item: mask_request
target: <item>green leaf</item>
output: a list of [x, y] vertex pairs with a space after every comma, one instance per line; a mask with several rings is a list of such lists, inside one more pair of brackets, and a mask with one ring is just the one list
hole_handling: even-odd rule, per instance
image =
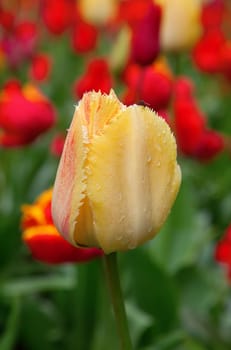
[[64, 289], [68, 290], [73, 288], [75, 284], [75, 280], [71, 274], [67, 275], [59, 276], [61, 275], [56, 275], [37, 277], [22, 278], [11, 280], [13, 281], [7, 281], [2, 285], [1, 289], [1, 293], [5, 296], [9, 297], [13, 297], [22, 295], [26, 295], [45, 291], [54, 290]]
[[62, 330], [62, 317], [57, 311], [54, 304], [46, 298], [32, 297], [23, 300], [24, 301], [22, 312], [22, 317], [20, 337], [22, 343], [26, 349], [41, 350], [55, 350], [60, 347], [61, 340], [63, 335]]
[[130, 300], [126, 303], [126, 309], [129, 325], [130, 333], [131, 333], [133, 337], [132, 338], [133, 346], [138, 349], [139, 342], [146, 331], [150, 329], [152, 327], [153, 323], [153, 318], [150, 314], [146, 313], [138, 307], [135, 303]]
[[190, 309], [192, 314], [204, 315], [208, 315], [212, 307], [222, 301], [227, 291], [227, 286], [223, 277], [224, 276], [219, 273], [218, 269], [212, 268], [208, 268], [208, 264], [205, 266], [200, 266], [200, 268], [193, 268], [185, 269], [179, 276], [179, 288], [180, 290], [182, 307]]
[[15, 341], [18, 334], [19, 321], [20, 319], [21, 302], [19, 298], [13, 298], [11, 302], [11, 309], [8, 318], [6, 322], [5, 331], [2, 336], [0, 342], [0, 349], [3, 350], [13, 350]]
[[167, 331], [174, 327], [178, 318], [177, 312], [178, 298], [173, 279], [169, 276], [149, 257], [146, 250], [140, 248], [127, 253], [123, 263], [123, 270], [121, 269], [124, 273], [122, 281], [124, 286], [126, 287], [126, 297], [131, 298], [142, 312], [151, 317], [153, 330], [158, 333], [158, 332]]
[[201, 213], [197, 211], [196, 207], [197, 203], [197, 199], [190, 185], [185, 181], [183, 181], [181, 188], [174, 206], [170, 215], [162, 230], [153, 241], [149, 245], [151, 256], [159, 262], [165, 269], [171, 273], [174, 273], [180, 269], [196, 262], [201, 251], [204, 246], [210, 239], [207, 217]]

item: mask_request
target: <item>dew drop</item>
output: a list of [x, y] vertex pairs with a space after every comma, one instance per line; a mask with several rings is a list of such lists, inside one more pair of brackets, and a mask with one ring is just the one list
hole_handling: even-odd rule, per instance
[[147, 158], [147, 163], [150, 163], [152, 159], [153, 158], [149, 155]]
[[117, 236], [115, 237], [117, 241], [121, 241], [123, 239], [123, 235], [121, 234], [117, 234], [119, 235], [115, 235]]
[[158, 168], [159, 166], [160, 168], [161, 163], [159, 160], [156, 164]]
[[156, 147], [157, 150], [160, 151], [161, 151], [161, 149], [160, 145], [157, 144]]
[[150, 233], [152, 231], [152, 227], [151, 225], [148, 229], [148, 233]]
[[98, 192], [101, 188], [101, 185], [100, 184], [96, 184], [96, 189]]
[[136, 245], [135, 241], [130, 241], [128, 244], [128, 249], [133, 249], [137, 246]]
[[124, 222], [125, 216], [126, 215], [122, 215], [119, 220], [119, 222], [120, 224], [123, 220]]

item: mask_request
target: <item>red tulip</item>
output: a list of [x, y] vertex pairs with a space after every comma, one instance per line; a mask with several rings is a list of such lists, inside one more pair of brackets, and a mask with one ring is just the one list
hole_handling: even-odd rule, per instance
[[216, 261], [217, 261], [220, 263], [224, 264], [227, 270], [227, 277], [230, 282], [231, 280], [231, 224], [226, 230], [223, 237], [217, 244], [215, 248], [214, 256]]
[[204, 4], [202, 8], [201, 20], [203, 25], [204, 29], [209, 29], [214, 27], [218, 27], [221, 25], [224, 18], [225, 10], [224, 1], [222, 0], [213, 0]]
[[131, 45], [131, 57], [133, 61], [141, 65], [147, 65], [152, 63], [159, 53], [160, 49], [159, 35], [161, 16], [161, 9], [159, 5], [151, 4], [148, 11], [141, 21], [137, 23], [133, 29]]
[[155, 64], [142, 68], [137, 65], [132, 64], [128, 66], [124, 75], [124, 79], [128, 86], [128, 88], [124, 96], [123, 102], [128, 105], [142, 101], [147, 105], [155, 110], [163, 109], [167, 107], [171, 96], [172, 90], [172, 78], [171, 73], [166, 63], [158, 60]]
[[1, 45], [7, 58], [7, 61], [12, 68], [18, 68], [21, 63], [26, 59], [31, 57], [34, 53], [37, 45], [38, 39], [38, 30], [37, 26], [34, 22], [28, 21], [24, 21], [16, 25], [13, 30], [3, 37]]
[[0, 126], [1, 130], [0, 137], [0, 145], [8, 147], [13, 146], [21, 146], [29, 143], [35, 140], [38, 136], [46, 131], [54, 125], [55, 119], [55, 113], [53, 107], [49, 101], [36, 87], [31, 84], [27, 84], [21, 87], [18, 81], [12, 82], [6, 85], [3, 90], [0, 97]]
[[74, 0], [58, 0], [60, 1], [52, 0], [43, 0], [42, 3], [42, 13], [41, 13], [43, 21], [47, 28], [52, 34], [59, 35], [63, 33], [67, 28], [69, 28], [73, 21], [77, 10], [76, 9], [76, 4]]
[[86, 22], [80, 19], [79, 19], [74, 26], [72, 30], [72, 45], [74, 50], [78, 53], [84, 53], [88, 52], [92, 50], [96, 47], [98, 36], [98, 32], [97, 28], [93, 25]]
[[50, 73], [51, 67], [51, 60], [49, 56], [44, 54], [38, 54], [34, 56], [31, 62], [30, 73], [30, 77], [35, 80], [41, 82], [47, 79]]
[[221, 71], [228, 80], [231, 81], [231, 41], [227, 41], [223, 47], [220, 53], [220, 59]]
[[204, 33], [204, 34], [193, 49], [192, 57], [197, 67], [201, 70], [208, 73], [216, 73], [220, 72], [221, 68], [220, 59], [220, 53], [226, 41], [224, 35], [220, 29], [216, 28]]
[[50, 148], [51, 154], [53, 154], [55, 156], [60, 157], [62, 153], [64, 145], [65, 140], [65, 136], [62, 134], [57, 134], [53, 139]]
[[118, 12], [117, 21], [126, 23], [130, 26], [133, 27], [137, 25], [144, 18], [148, 12], [150, 7], [152, 4], [152, 0], [128, 0], [126, 1], [121, 1], [120, 4], [119, 10]]
[[187, 78], [179, 78], [176, 83], [173, 105], [174, 117], [174, 124], [178, 145], [183, 154], [196, 158], [202, 161], [207, 161], [211, 160], [221, 152], [224, 148], [224, 141], [222, 136], [217, 132], [208, 128], [206, 117], [200, 109], [193, 95], [193, 86]]
[[112, 88], [112, 79], [107, 61], [106, 60], [102, 58], [98, 58], [91, 61], [88, 65], [85, 74], [79, 79], [75, 82], [74, 89], [75, 96], [78, 98], [82, 98], [83, 94], [91, 90], [99, 91], [107, 93], [109, 93], [111, 88]]

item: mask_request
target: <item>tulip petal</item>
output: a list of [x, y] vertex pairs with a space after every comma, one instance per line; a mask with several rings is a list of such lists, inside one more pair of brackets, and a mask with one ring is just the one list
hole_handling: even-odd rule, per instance
[[79, 105], [76, 110], [76, 114], [80, 117], [83, 124], [86, 127], [89, 141], [96, 135], [102, 134], [106, 126], [110, 123], [113, 118], [115, 118], [120, 111], [123, 106], [117, 98], [113, 90], [111, 90], [109, 95], [103, 94], [100, 92], [94, 92], [86, 93], [83, 97]]
[[23, 239], [26, 244], [31, 252], [34, 258], [40, 261], [50, 264], [59, 264], [76, 262], [80, 263], [89, 261], [97, 257], [102, 256], [102, 251], [96, 248], [79, 248], [75, 247], [69, 243], [61, 236], [53, 225], [44, 225], [40, 226], [32, 227], [24, 231], [23, 235]]
[[98, 245], [98, 242], [94, 235], [93, 221], [91, 211], [86, 193], [86, 181], [89, 171], [87, 156], [89, 149], [89, 144], [91, 140], [95, 135], [99, 135], [115, 116], [116, 117], [122, 106], [112, 90], [109, 95], [103, 95], [99, 92], [93, 92], [85, 94], [76, 109], [73, 120], [68, 133], [59, 166], [54, 187], [52, 201], [52, 213], [53, 219], [59, 231], [67, 239], [73, 244], [86, 245]]
[[152, 238], [162, 225], [168, 214], [177, 193], [180, 183], [180, 170], [176, 163], [176, 145], [174, 137], [165, 121], [150, 110], [141, 106], [131, 106], [125, 110], [121, 111], [120, 115], [109, 124], [102, 135], [96, 135], [92, 141], [88, 155], [89, 171], [87, 186], [87, 192], [93, 214], [93, 218], [95, 233], [100, 246], [107, 253], [114, 251], [131, 249]]
[[[82, 121], [82, 125], [86, 128], [86, 132], [88, 136], [88, 142], [89, 140], [88, 149], [90, 146], [91, 141], [96, 135], [100, 135], [104, 130], [117, 116], [123, 106], [117, 98], [112, 89], [109, 95], [103, 94], [99, 92], [93, 92], [85, 94], [76, 111], [76, 115], [79, 115]], [[72, 242], [82, 246], [99, 246], [98, 240], [95, 234], [94, 222], [91, 205], [87, 194], [83, 201], [83, 204], [80, 208], [79, 212], [77, 213], [74, 205], [75, 199], [73, 197], [73, 206], [71, 210], [73, 210], [73, 216], [75, 213], [74, 222], [74, 231], [70, 231], [69, 233], [72, 237]], [[89, 167], [89, 163], [87, 158], [85, 165], [86, 175], [88, 176], [91, 171]]]
[[58, 229], [58, 231], [62, 233], [66, 239], [71, 241], [71, 237], [70, 232], [73, 232], [75, 224], [75, 219], [83, 202], [84, 196], [85, 198], [86, 178], [84, 164], [86, 160], [88, 150], [87, 146], [88, 140], [83, 128], [79, 119], [80, 118], [79, 114], [75, 114], [68, 133], [61, 158], [55, 182], [52, 198], [52, 216], [55, 224]]

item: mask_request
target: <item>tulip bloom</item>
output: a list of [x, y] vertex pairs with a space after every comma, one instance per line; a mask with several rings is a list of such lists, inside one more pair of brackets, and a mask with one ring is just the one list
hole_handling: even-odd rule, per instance
[[50, 73], [51, 69], [51, 63], [52, 65], [51, 59], [48, 55], [44, 54], [36, 54], [32, 59], [31, 65], [29, 73], [30, 77], [35, 80], [39, 82], [45, 81], [48, 77]]
[[137, 24], [133, 29], [132, 33], [131, 48], [131, 57], [133, 61], [141, 65], [147, 65], [151, 64], [158, 55], [160, 50], [159, 39], [159, 33], [161, 18], [161, 10], [158, 5], [152, 4], [148, 10], [146, 15]]
[[222, 264], [226, 267], [227, 271], [227, 275], [230, 282], [231, 282], [231, 224], [226, 230], [224, 235], [222, 239], [217, 243], [214, 254], [215, 260]]
[[80, 18], [79, 17], [72, 29], [72, 46], [75, 52], [78, 53], [86, 53], [96, 48], [98, 37], [98, 28], [91, 24], [86, 22]]
[[187, 79], [188, 78], [179, 78], [175, 84], [175, 95], [173, 100], [174, 122], [175, 130], [178, 144], [182, 153], [188, 156], [194, 157], [202, 161], [209, 161], [222, 152], [224, 148], [224, 141], [222, 135], [216, 131], [212, 130], [208, 127], [206, 117], [200, 109], [193, 94], [193, 87]]
[[173, 81], [172, 75], [170, 69], [167, 64], [163, 59], [158, 59], [160, 60], [156, 60], [154, 64], [143, 68], [137, 65], [132, 64], [128, 66], [124, 73], [124, 79], [128, 87], [123, 100], [125, 104], [129, 105], [137, 102], [142, 101], [155, 110], [163, 109], [167, 107], [171, 98]]
[[135, 105], [127, 107], [120, 103], [112, 90], [109, 95], [93, 92], [86, 93], [76, 108], [73, 120], [67, 135], [56, 178], [52, 200], [52, 215], [56, 226], [61, 234], [74, 245], [95, 246], [102, 248], [107, 253], [132, 249], [153, 238], [160, 229], [166, 219], [176, 197], [181, 179], [181, 172], [176, 160], [176, 144], [175, 139], [167, 123], [153, 111], [146, 107]]
[[204, 33], [193, 49], [192, 56], [193, 60], [197, 67], [202, 71], [209, 73], [219, 73], [221, 70], [221, 53], [225, 45], [226, 41], [225, 37], [223, 33], [219, 28], [215, 28]]
[[201, 3], [196, 0], [189, 0], [185, 1], [179, 0], [156, 0], [157, 3], [161, 5], [162, 9], [162, 18], [160, 31], [160, 35], [161, 47], [165, 50], [179, 51], [190, 48], [196, 41], [200, 35], [201, 31], [201, 23], [200, 19], [201, 11]]
[[41, 15], [44, 23], [47, 28], [52, 34], [56, 35], [60, 35], [64, 33], [64, 31], [70, 27], [74, 19], [75, 14], [76, 10], [76, 6], [75, 1], [71, 0], [72, 1], [60, 0], [59, 1], [53, 0], [45, 0], [42, 2], [41, 9]]
[[92, 24], [100, 25], [104, 25], [105, 24], [112, 18], [113, 18], [116, 13], [118, 5], [118, 1], [116, 0], [80, 0], [79, 2], [79, 6], [80, 12], [83, 18], [88, 22]]
[[23, 214], [22, 218], [23, 240], [31, 252], [35, 259], [46, 263], [53, 264], [76, 262], [85, 262], [93, 259], [103, 254], [101, 250], [94, 248], [77, 248], [67, 242], [58, 232], [53, 223], [51, 215], [51, 204], [52, 190], [47, 190], [40, 195], [32, 205], [23, 205], [22, 210]]
[[55, 135], [50, 145], [50, 150], [51, 154], [57, 157], [60, 157], [62, 153], [64, 145], [65, 140], [65, 136], [61, 133], [56, 135]]
[[55, 121], [55, 112], [53, 107], [49, 100], [33, 85], [28, 83], [22, 86], [17, 81], [13, 81], [6, 84], [0, 96], [0, 146], [10, 147], [26, 145], [35, 140], [38, 136], [46, 131], [54, 125]]
[[112, 86], [112, 77], [110, 71], [109, 66], [107, 62], [104, 58], [98, 58], [89, 62], [85, 72], [74, 84], [74, 93], [77, 98], [82, 98], [83, 94], [91, 90], [100, 91], [107, 93], [109, 93]]
[[3, 36], [1, 45], [4, 52], [7, 58], [7, 61], [10, 67], [14, 68], [19, 68], [23, 61], [31, 57], [35, 52], [38, 41], [38, 34], [39, 34], [37, 25], [35, 22], [27, 21], [23, 21], [18, 24], [14, 27], [12, 32], [7, 33]]

